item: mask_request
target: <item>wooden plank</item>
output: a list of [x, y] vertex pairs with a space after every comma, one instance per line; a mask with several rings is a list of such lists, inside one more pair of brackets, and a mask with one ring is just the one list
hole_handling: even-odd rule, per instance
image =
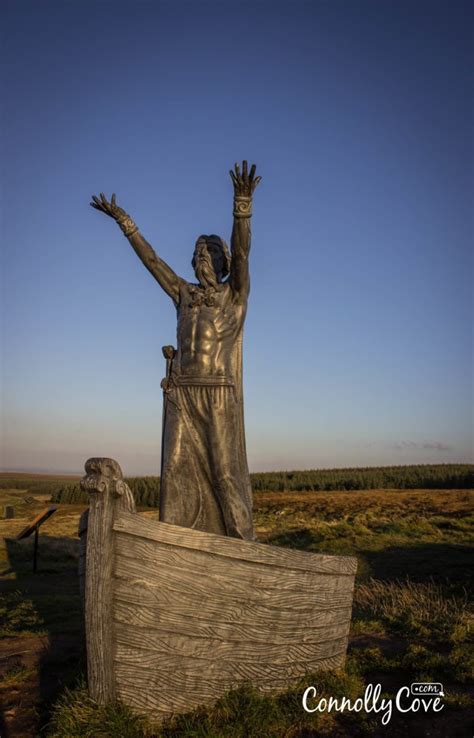
[[259, 668], [288, 665], [293, 663], [302, 664], [315, 659], [331, 656], [345, 649], [350, 623], [340, 624], [319, 634], [319, 640], [299, 642], [289, 630], [287, 643], [273, 643], [269, 632], [266, 643], [247, 640], [231, 641], [224, 641], [218, 637], [197, 638], [192, 634], [165, 632], [157, 632], [156, 628], [144, 628], [134, 629], [123, 623], [115, 622], [115, 631], [117, 647], [116, 656], [119, 661], [163, 668], [174, 668], [186, 663], [191, 669], [205, 669], [198, 673], [206, 673], [227, 664], [231, 670], [239, 664], [251, 665]]
[[168, 633], [179, 633], [192, 635], [196, 638], [210, 638], [217, 637], [228, 642], [244, 641], [260, 643], [288, 644], [289, 640], [289, 625], [291, 625], [291, 638], [302, 643], [316, 642], [332, 635], [334, 627], [342, 625], [345, 630], [350, 626], [351, 608], [349, 607], [313, 612], [310, 617], [294, 619], [288, 624], [280, 618], [271, 628], [255, 625], [251, 622], [231, 622], [212, 620], [199, 612], [184, 615], [181, 611], [171, 612], [155, 602], [150, 606], [145, 606], [142, 601], [139, 608], [135, 602], [127, 603], [117, 597], [114, 606], [114, 621], [133, 629], [147, 628], [161, 634]]
[[135, 505], [131, 491], [124, 481], [120, 466], [111, 458], [90, 458], [85, 465], [86, 475], [81, 482], [81, 488], [89, 492], [90, 504], [88, 514], [81, 516], [80, 527], [81, 538], [85, 540], [85, 560], [86, 566], [85, 589], [85, 622], [88, 683], [90, 696], [100, 704], [112, 702], [115, 698], [115, 675], [113, 657], [115, 645], [112, 625], [113, 603], [112, 579], [115, 549], [115, 537], [113, 533], [113, 524], [115, 516], [122, 511], [134, 512]]
[[105, 704], [115, 699], [115, 679], [113, 657], [112, 609], [113, 605], [112, 590], [112, 578], [114, 551], [114, 539], [112, 528], [115, 509], [113, 494], [107, 489], [99, 491], [94, 488], [90, 493], [90, 503], [88, 519], [87, 535], [83, 534], [85, 541], [86, 574], [85, 585], [85, 614], [88, 682], [90, 696], [100, 704]]
[[163, 543], [176, 547], [206, 551], [209, 555], [256, 562], [262, 565], [269, 565], [292, 569], [330, 574], [345, 574], [352, 577], [355, 573], [357, 566], [356, 557], [336, 556], [284, 549], [269, 545], [221, 536], [159, 522], [150, 521], [133, 514], [121, 513], [114, 522], [114, 530], [120, 532]]
[[197, 611], [204, 610], [208, 616], [233, 621], [243, 621], [268, 623], [277, 618], [285, 618], [293, 622], [297, 616], [310, 615], [317, 610], [330, 609], [350, 606], [352, 599], [352, 588], [321, 587], [317, 589], [299, 593], [292, 590], [279, 593], [275, 592], [255, 591], [250, 587], [248, 597], [244, 595], [233, 595], [225, 590], [206, 597], [196, 580], [196, 588], [184, 586], [177, 578], [173, 588], [156, 586], [152, 578], [146, 576], [143, 565], [117, 554], [114, 571], [115, 575], [114, 592], [123, 598], [127, 598], [127, 588], [131, 583], [139, 585], [133, 591], [136, 607], [142, 606], [146, 601], [153, 601], [161, 607], [191, 615]]
[[[122, 551], [118, 549], [114, 569], [115, 577], [125, 581], [142, 581], [146, 585], [159, 588], [164, 596], [167, 591], [173, 591], [194, 598], [199, 595], [210, 597], [214, 594], [221, 598], [240, 601], [243, 595], [248, 602], [275, 603], [278, 607], [284, 602], [293, 607], [314, 608], [317, 602], [323, 598], [325, 603], [332, 605], [332, 600], [338, 600], [339, 606], [350, 602], [352, 597], [352, 579], [340, 576], [312, 575], [312, 582], [306, 582], [306, 587], [294, 587], [290, 576], [286, 581], [283, 576], [280, 589], [275, 586], [265, 587], [265, 577], [259, 577], [256, 582], [251, 575], [246, 576], [248, 580], [239, 582], [233, 590], [230, 575], [226, 578], [220, 575], [215, 575], [213, 566], [208, 566], [207, 574], [194, 569], [194, 555], [190, 556], [185, 569], [169, 571], [166, 565], [123, 555]], [[236, 562], [231, 565], [232, 574], [238, 570], [240, 562]]]
[[[117, 696], [124, 702], [140, 712], [162, 717], [178, 712], [186, 712], [202, 704], [209, 704], [216, 700], [216, 696], [240, 685], [243, 681], [234, 675], [209, 679], [204, 673], [196, 676], [181, 670], [144, 672], [140, 667], [123, 666], [117, 662]], [[301, 675], [296, 668], [292, 675], [282, 674], [281, 670], [265, 672], [257, 683], [259, 691], [276, 691], [288, 688]], [[311, 671], [340, 668], [345, 663], [345, 653], [342, 652], [333, 656], [316, 660], [311, 666]]]
[[[256, 685], [274, 678], [281, 679], [283, 674], [287, 682], [300, 678], [303, 672], [311, 673], [320, 660], [338, 655], [345, 650], [345, 640], [340, 640], [321, 645], [318, 650], [307, 654], [303, 662], [293, 662], [252, 659], [235, 661], [200, 658], [192, 659], [159, 653], [153, 654], [143, 651], [134, 650], [135, 661], [130, 658], [131, 651], [117, 646], [116, 667], [126, 679], [127, 673], [137, 684], [137, 679], [146, 685], [149, 677], [160, 674], [163, 682], [169, 686], [179, 673], [185, 676], [184, 684], [190, 679], [214, 683], [213, 697], [222, 692], [222, 682], [234, 685], [251, 682]], [[141, 677], [136, 677], [138, 671]]]
[[210, 557], [208, 553], [194, 549], [178, 548], [174, 549], [167, 545], [116, 532], [117, 550], [121, 556], [139, 563], [144, 578], [161, 585], [174, 584], [177, 579], [184, 583], [189, 582], [192, 586], [199, 578], [208, 593], [218, 587], [220, 591], [229, 591], [235, 594], [242, 593], [248, 595], [251, 590], [295, 591], [309, 591], [314, 588], [335, 586], [336, 581], [343, 588], [351, 588], [352, 578], [342, 574], [324, 574], [271, 566], [265, 566], [251, 561], [233, 560], [223, 557]]

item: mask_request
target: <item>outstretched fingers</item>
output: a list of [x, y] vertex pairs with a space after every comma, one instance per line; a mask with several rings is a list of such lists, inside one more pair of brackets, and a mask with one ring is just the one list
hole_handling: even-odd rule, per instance
[[99, 197], [92, 195], [92, 202], [89, 204], [96, 209], [110, 216], [114, 217], [114, 213], [117, 207], [115, 200], [115, 192], [112, 196], [110, 204], [104, 194], [105, 193], [100, 193]]
[[242, 173], [241, 173], [239, 164], [235, 162], [234, 171], [230, 170], [230, 174], [235, 190], [242, 195], [251, 196], [255, 188], [261, 180], [261, 176], [255, 177], [256, 169], [256, 164], [252, 165], [249, 172], [247, 160], [242, 160]]
[[93, 207], [99, 210], [104, 211], [104, 207], [102, 203], [100, 201], [94, 194], [92, 197], [92, 202], [89, 204]]

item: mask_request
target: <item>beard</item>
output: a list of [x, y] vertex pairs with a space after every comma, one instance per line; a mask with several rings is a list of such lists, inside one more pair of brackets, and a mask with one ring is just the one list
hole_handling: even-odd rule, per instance
[[195, 268], [195, 274], [200, 284], [205, 288], [210, 288], [217, 289], [218, 281], [210, 256], [207, 254], [202, 258], [196, 259]]

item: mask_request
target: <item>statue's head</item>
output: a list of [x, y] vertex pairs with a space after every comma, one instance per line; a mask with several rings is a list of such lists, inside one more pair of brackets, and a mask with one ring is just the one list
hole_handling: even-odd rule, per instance
[[224, 279], [230, 272], [231, 255], [227, 245], [223, 239], [216, 235], [201, 235], [196, 242], [192, 263], [197, 278], [200, 284], [205, 287], [213, 286], [214, 287]]

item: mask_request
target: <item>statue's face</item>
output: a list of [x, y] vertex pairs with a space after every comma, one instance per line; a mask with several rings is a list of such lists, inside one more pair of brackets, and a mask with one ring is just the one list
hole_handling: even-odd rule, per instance
[[193, 258], [193, 266], [196, 272], [196, 267], [210, 263], [217, 278], [219, 281], [224, 270], [224, 256], [222, 246], [217, 242], [200, 237], [196, 243]]

